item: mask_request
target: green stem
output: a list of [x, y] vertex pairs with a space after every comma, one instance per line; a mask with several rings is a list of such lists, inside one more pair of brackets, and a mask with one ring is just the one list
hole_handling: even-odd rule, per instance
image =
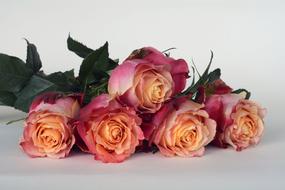
[[18, 119], [12, 120], [6, 123], [6, 125], [9, 125], [16, 122], [21, 121], [26, 119], [26, 117], [22, 118], [20, 118]]

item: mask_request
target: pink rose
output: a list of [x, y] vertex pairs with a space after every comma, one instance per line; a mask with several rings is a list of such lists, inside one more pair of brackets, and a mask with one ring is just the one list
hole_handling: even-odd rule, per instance
[[217, 132], [215, 137], [214, 144], [221, 147], [227, 147], [227, 145], [231, 145], [233, 147], [238, 151], [240, 151], [246, 148], [259, 142], [263, 132], [264, 128], [264, 124], [263, 119], [265, 115], [265, 109], [261, 108], [258, 104], [252, 101], [243, 99], [242, 95], [232, 94], [227, 94], [223, 95], [213, 95], [208, 98], [206, 102], [206, 109], [212, 119], [216, 120], [217, 124]]
[[145, 113], [154, 113], [159, 110], [163, 102], [170, 99], [174, 95], [178, 94], [184, 89], [189, 72], [187, 63], [182, 59], [176, 60], [167, 56], [155, 49], [150, 47], [146, 47], [135, 51], [120, 65], [112, 71], [108, 86], [109, 93], [112, 97], [116, 97], [122, 103], [135, 108], [136, 110]]
[[83, 140], [84, 144], [79, 144], [79, 147], [84, 151], [94, 154], [96, 160], [100, 160], [106, 163], [112, 162], [116, 163], [124, 161], [128, 157], [135, 152], [136, 147], [144, 138], [143, 133], [140, 128], [141, 120], [136, 114], [135, 110], [129, 107], [122, 107], [117, 101], [113, 99], [107, 94], [103, 94], [93, 99], [87, 106], [85, 106], [80, 112], [80, 118], [77, 124], [77, 129], [78, 133], [82, 140]]
[[24, 129], [23, 136], [20, 142], [20, 145], [25, 153], [31, 157], [39, 157], [62, 158], [67, 156], [75, 142], [75, 138], [73, 132], [71, 121], [76, 118], [79, 113], [80, 106], [81, 100], [81, 95], [72, 95], [66, 96], [61, 94], [55, 93], [46, 93], [34, 99], [31, 106], [27, 117], [24, 124]]
[[194, 102], [189, 100], [185, 97], [181, 98], [175, 99], [168, 103], [163, 106], [161, 110], [156, 113], [151, 123], [142, 126], [146, 136], [150, 139], [150, 143], [154, 143], [159, 149], [162, 154], [166, 156], [178, 156], [185, 157], [202, 156], [204, 152], [206, 145], [212, 141], [215, 135], [216, 128], [216, 124], [214, 120], [210, 119], [206, 111], [202, 109], [203, 105]]

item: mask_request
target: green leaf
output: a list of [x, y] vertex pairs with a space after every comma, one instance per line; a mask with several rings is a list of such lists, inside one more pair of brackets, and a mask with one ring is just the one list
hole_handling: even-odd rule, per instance
[[209, 77], [209, 70], [211, 66], [213, 58], [213, 53], [211, 50], [211, 57], [209, 63], [204, 72], [197, 82], [193, 85], [189, 86], [183, 93], [182, 91], [182, 95], [184, 95], [196, 93], [199, 87], [200, 86], [206, 83]]
[[218, 68], [214, 70], [215, 71], [210, 72], [208, 76], [207, 83], [211, 83], [218, 79], [220, 79], [221, 74], [221, 70]]
[[28, 67], [32, 69], [34, 73], [36, 73], [41, 69], [42, 65], [42, 63], [36, 47], [34, 44], [30, 43], [29, 42], [27, 39], [25, 39], [27, 43], [27, 54], [26, 63]]
[[72, 70], [66, 71], [65, 70], [64, 75], [69, 79], [75, 80], [75, 78], [74, 69], [70, 69]]
[[72, 68], [72, 70], [64, 72], [56, 72], [46, 76], [44, 78], [53, 83], [57, 85], [60, 90], [64, 92], [70, 92], [79, 91], [75, 89], [79, 88], [79, 83], [76, 79], [74, 75], [74, 71]]
[[69, 50], [73, 52], [79, 56], [83, 58], [87, 57], [88, 55], [94, 51], [83, 44], [75, 40], [69, 35], [67, 41], [67, 46]]
[[44, 92], [50, 91], [54, 91], [58, 90], [57, 86], [53, 83], [47, 80], [35, 75], [33, 75], [29, 82], [27, 84], [17, 95], [17, 99], [14, 106], [16, 107], [14, 108], [21, 110], [25, 112], [28, 112], [29, 107], [35, 97], [40, 94]]
[[192, 82], [190, 86], [193, 86], [195, 83], [195, 77], [196, 79], [195, 74], [196, 74], [195, 69], [192, 65], [191, 67], [192, 69], [192, 73], [193, 77]]
[[88, 104], [91, 100], [93, 98], [100, 95], [100, 94], [107, 93], [108, 93], [108, 80], [104, 80], [106, 81], [101, 81], [101, 83], [99, 84], [93, 85], [88, 88], [85, 94], [84, 101], [85, 104]]
[[238, 89], [231, 92], [236, 94], [245, 93], [246, 93], [245, 99], [249, 99], [251, 95], [251, 92], [247, 91], [249, 90], [243, 89]]
[[31, 77], [33, 73], [31, 69], [27, 67], [25, 63], [20, 59], [19, 58], [0, 53], [0, 74], [1, 78], [0, 83], [0, 91], [14, 92], [18, 92]]
[[191, 61], [193, 66], [191, 66], [195, 69], [193, 70], [196, 70], [199, 77], [200, 79], [201, 76], [198, 69], [197, 68], [195, 63], [193, 59]]
[[210, 50], [211, 54], [211, 57], [208, 65], [206, 69], [202, 75], [203, 76], [207, 76], [209, 72], [209, 70], [211, 66], [213, 58], [214, 54], [213, 56], [213, 52], [214, 51]]
[[119, 59], [113, 59], [115, 60], [110, 59], [114, 62], [116, 62], [114, 63], [118, 65], [119, 61]]
[[90, 54], [84, 59], [81, 65], [79, 73], [79, 80], [81, 81], [81, 85], [84, 92], [85, 92], [86, 88], [86, 86], [90, 81], [94, 80], [94, 72], [98, 73], [99, 72], [103, 72], [107, 71], [108, 67], [108, 55], [109, 57], [108, 48], [108, 43], [107, 41], [104, 45]]
[[[94, 52], [95, 50], [92, 49], [79, 42], [75, 40], [69, 35], [68, 39], [67, 40], [67, 46], [69, 50], [73, 52], [79, 56], [83, 58], [85, 58], [90, 54]], [[105, 70], [111, 70], [118, 66], [119, 60], [117, 59], [114, 60], [110, 58], [108, 58], [107, 69]]]
[[114, 60], [109, 58], [108, 61], [107, 71], [108, 70], [112, 70], [118, 66], [119, 60], [120, 59], [116, 59]]
[[16, 96], [12, 93], [10, 92], [0, 91], [0, 105], [13, 106], [16, 100]]

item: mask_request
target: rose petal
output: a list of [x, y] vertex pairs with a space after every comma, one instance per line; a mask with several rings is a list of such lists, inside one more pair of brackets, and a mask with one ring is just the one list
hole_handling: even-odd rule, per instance
[[112, 71], [108, 84], [108, 90], [109, 94], [113, 97], [116, 97], [117, 95], [121, 95], [125, 93], [126, 91], [132, 87], [133, 83], [134, 73], [136, 65], [137, 67], [138, 62], [134, 61], [125, 61], [124, 63], [118, 66]]
[[20, 143], [20, 147], [22, 147], [23, 151], [28, 155], [33, 158], [40, 157], [44, 157], [47, 156], [43, 153], [40, 153], [36, 147], [31, 143], [33, 142], [28, 142], [24, 140], [23, 139]]

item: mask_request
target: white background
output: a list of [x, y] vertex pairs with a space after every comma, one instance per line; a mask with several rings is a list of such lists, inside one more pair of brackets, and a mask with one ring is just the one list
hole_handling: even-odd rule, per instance
[[285, 1], [270, 0], [266, 1], [243, 0], [239, 1], [182, 0], [170, 1], [165, 0], [115, 1], [100, 0], [88, 1], [76, 1], [68, 0], [60, 1], [12, 0], [8, 1], [0, 0], [0, 52], [17, 56], [25, 60], [26, 48], [24, 37], [36, 44], [40, 53], [43, 64], [43, 69], [48, 73], [60, 70], [64, 71], [73, 68], [78, 72], [81, 59], [72, 53], [67, 51], [66, 40], [69, 32], [75, 38], [93, 48], [101, 46], [105, 41], [109, 40], [111, 56], [122, 60], [134, 49], [144, 46], [153, 46], [161, 50], [173, 47], [179, 48], [172, 51], [171, 55], [177, 58], [184, 58], [190, 62], [192, 58], [202, 72], [210, 57], [209, 49], [214, 50], [214, 58], [213, 67], [222, 67], [223, 79], [234, 88], [244, 87], [252, 91], [252, 98], [261, 103], [269, 110], [266, 120], [266, 131], [261, 143], [255, 148], [251, 148], [239, 153], [229, 149], [225, 150], [214, 148], [208, 148], [204, 157], [191, 159], [175, 158], [165, 158], [158, 154], [154, 155], [149, 154], [136, 155], [122, 164], [103, 164], [93, 160], [91, 155], [75, 154], [65, 160], [35, 159], [30, 159], [19, 150], [18, 141], [22, 131], [22, 122], [8, 126], [4, 125], [6, 121], [23, 116], [23, 113], [4, 107], [0, 107], [0, 189], [28, 189], [38, 187], [42, 189], [76, 189], [80, 188], [101, 189], [138, 189], [155, 188], [174, 189], [284, 189], [285, 159], [284, 93], [285, 47]]

